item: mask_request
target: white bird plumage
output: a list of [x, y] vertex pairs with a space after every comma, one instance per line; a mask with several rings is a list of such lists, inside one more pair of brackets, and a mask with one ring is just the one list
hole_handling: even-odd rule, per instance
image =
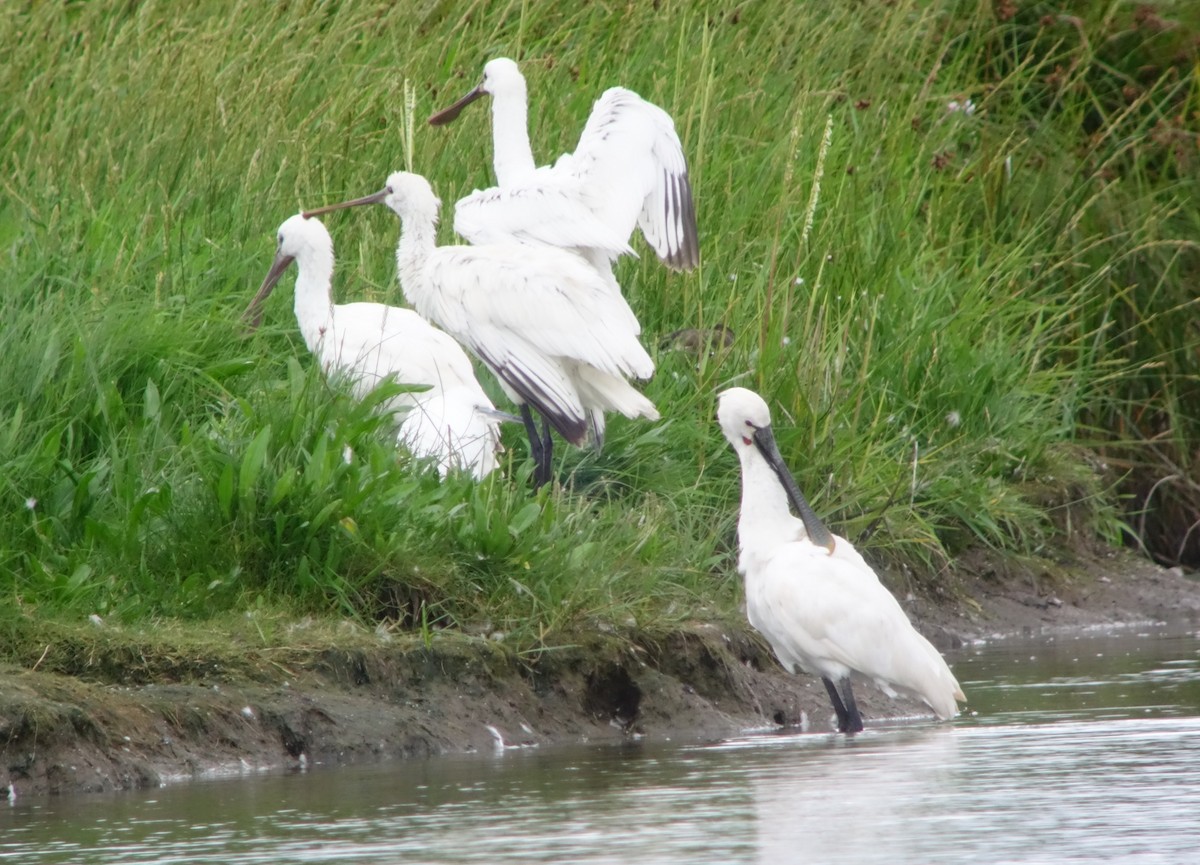
[[405, 172], [391, 174], [384, 189], [374, 195], [318, 209], [320, 213], [349, 206], [384, 202], [402, 219], [397, 261], [402, 290], [415, 309], [461, 342], [493, 371], [506, 393], [521, 406], [538, 472], [535, 483], [548, 481], [550, 449], [549, 431], [539, 438], [527, 409], [531, 406], [570, 443], [583, 445], [590, 428], [598, 442], [603, 437], [605, 412], [616, 411], [628, 417], [659, 418], [654, 405], [627, 381], [631, 378], [648, 378], [654, 373], [653, 361], [638, 340], [637, 320], [622, 297], [610, 291], [602, 276], [575, 255], [549, 247], [525, 247], [514, 243], [477, 246], [436, 246], [436, 230], [439, 202], [425, 177]]
[[[773, 439], [769, 408], [757, 394], [741, 387], [720, 393], [717, 422], [738, 456], [742, 471], [742, 494], [738, 525], [739, 553], [738, 568], [744, 579], [748, 621], [768, 639], [781, 663], [792, 673], [797, 667], [822, 678], [837, 715], [839, 729], [847, 733], [863, 729], [850, 686], [850, 673], [856, 672], [871, 680], [892, 697], [897, 691], [924, 700], [941, 720], [957, 715], [957, 702], [966, 698], [940, 653], [913, 626], [897, 601], [849, 541], [830, 533], [812, 511], [785, 466]], [[802, 518], [792, 516], [789, 500]]]
[[482, 82], [458, 102], [429, 118], [434, 125], [452, 121], [465, 105], [486, 94], [492, 96], [492, 124], [497, 187], [475, 192], [456, 202], [454, 228], [459, 235], [476, 244], [510, 241], [561, 247], [582, 255], [615, 287], [611, 264], [622, 254], [634, 254], [628, 242], [635, 228], [640, 228], [645, 239], [670, 269], [690, 270], [700, 262], [695, 211], [683, 149], [670, 115], [630, 90], [618, 87], [607, 89], [596, 102], [573, 154], [562, 155], [553, 166], [536, 168], [527, 130], [527, 86], [514, 60], [499, 57], [485, 64]]
[[304, 341], [327, 375], [346, 377], [356, 398], [363, 397], [389, 375], [402, 384], [428, 386], [428, 390], [397, 395], [386, 406], [400, 416], [398, 438], [415, 456], [435, 458], [443, 477], [452, 467], [464, 468], [480, 479], [496, 468], [499, 445], [498, 412], [476, 379], [470, 360], [458, 343], [411, 310], [370, 302], [333, 304], [331, 291], [334, 257], [331, 237], [319, 219], [296, 214], [279, 226], [277, 255], [267, 276], [244, 316], [256, 326], [261, 316], [261, 305], [293, 261], [297, 267], [294, 310]]

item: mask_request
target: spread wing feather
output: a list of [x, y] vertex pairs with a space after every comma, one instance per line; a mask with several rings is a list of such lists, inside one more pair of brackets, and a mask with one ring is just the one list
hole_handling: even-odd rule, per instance
[[595, 105], [572, 157], [560, 163], [590, 188], [603, 191], [603, 196], [597, 195], [596, 215], [627, 238], [637, 225], [659, 258], [675, 269], [690, 269], [698, 264], [698, 236], [694, 206], [683, 149], [669, 114], [627, 89], [617, 87], [605, 91]]
[[455, 231], [474, 245], [508, 242], [545, 245], [600, 254], [611, 261], [624, 254], [635, 254], [627, 241], [637, 227], [658, 256], [672, 269], [693, 269], [700, 261], [695, 209], [683, 149], [669, 114], [632, 91], [620, 87], [606, 90], [596, 102], [573, 154], [564, 154], [551, 166], [539, 167], [519, 185], [478, 190], [456, 202]]
[[474, 245], [510, 242], [575, 249], [598, 250], [611, 260], [625, 254], [636, 255], [627, 242], [628, 234], [622, 236], [599, 219], [588, 205], [585, 191], [579, 188], [578, 179], [570, 176], [556, 176], [551, 171], [535, 172], [535, 182], [513, 189], [492, 188], [476, 191], [455, 203], [454, 231]]

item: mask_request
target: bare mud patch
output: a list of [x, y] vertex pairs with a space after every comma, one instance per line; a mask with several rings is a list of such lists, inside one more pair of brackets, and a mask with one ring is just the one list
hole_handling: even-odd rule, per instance
[[[634, 735], [658, 738], [714, 739], [746, 729], [786, 724], [825, 730], [831, 713], [819, 680], [784, 673], [762, 640], [740, 620], [733, 623], [696, 622], [669, 631], [582, 635], [578, 644], [521, 659], [492, 641], [443, 632], [434, 638], [277, 653], [239, 665], [193, 664], [183, 669], [151, 659], [94, 658], [86, 669], [48, 672], [33, 664], [0, 664], [0, 787], [20, 796], [129, 789], [206, 776], [280, 770], [305, 765], [391, 760], [524, 745], [615, 740]], [[1166, 570], [1121, 553], [1060, 565], [1021, 565], [973, 554], [958, 565], [956, 590], [934, 598], [904, 593], [904, 574], [884, 574], [920, 630], [944, 650], [979, 639], [1046, 634], [1136, 622], [1200, 622], [1200, 583], [1177, 570]], [[867, 684], [857, 689], [866, 720], [925, 715], [920, 704], [889, 699]]]

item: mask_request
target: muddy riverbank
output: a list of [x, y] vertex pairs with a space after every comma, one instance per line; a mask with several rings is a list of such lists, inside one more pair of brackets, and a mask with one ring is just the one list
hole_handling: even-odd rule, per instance
[[[0, 786], [19, 796], [128, 789], [190, 778], [321, 764], [387, 760], [518, 745], [608, 740], [627, 736], [715, 738], [750, 726], [805, 723], [821, 729], [831, 713], [819, 681], [782, 672], [764, 643], [740, 621], [729, 624], [695, 622], [671, 631], [614, 633], [598, 629], [580, 636], [574, 645], [520, 657], [493, 641], [443, 632], [430, 635], [381, 635], [358, 631], [317, 646], [232, 649], [230, 653], [178, 662], [139, 649], [136, 640], [106, 641], [72, 653], [48, 644], [35, 661], [0, 662]], [[973, 640], [1148, 621], [1200, 622], [1200, 581], [1120, 552], [1061, 567], [999, 565], [980, 555], [959, 563], [953, 597], [902, 597], [914, 623], [942, 649]], [[865, 684], [857, 690], [867, 723], [874, 719], [921, 713], [920, 705], [893, 701]], [[904, 575], [887, 575], [889, 586], [904, 586]]]

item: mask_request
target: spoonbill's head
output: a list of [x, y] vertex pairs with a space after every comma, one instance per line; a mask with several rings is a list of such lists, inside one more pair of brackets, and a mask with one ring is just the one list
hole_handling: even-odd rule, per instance
[[765, 401], [755, 392], [739, 387], [725, 390], [719, 394], [717, 418], [723, 433], [741, 460], [745, 471], [748, 462], [761, 457], [770, 466], [805, 525], [810, 541], [833, 552], [834, 542], [833, 536], [816, 515], [796, 484], [780, 453], [772, 432], [770, 411]]
[[525, 94], [525, 80], [518, 67], [517, 63], [510, 58], [500, 57], [485, 63], [482, 80], [478, 88], [488, 94], [493, 95], [518, 91]]
[[739, 456], [748, 448], [757, 448], [756, 437], [762, 430], [765, 438], [772, 442], [770, 410], [765, 401], [756, 393], [745, 388], [735, 387], [723, 391], [719, 394], [717, 419], [724, 435]]
[[524, 102], [527, 95], [525, 81], [515, 61], [504, 57], [494, 59], [485, 64], [481, 82], [471, 91], [452, 105], [431, 115], [428, 122], [435, 126], [447, 124], [455, 120], [466, 106], [485, 95], [499, 96], [516, 95]]
[[261, 307], [282, 276], [294, 261], [299, 260], [302, 267], [304, 262], [318, 256], [327, 257], [332, 261], [332, 241], [328, 232], [320, 220], [301, 213], [288, 218], [280, 226], [277, 233], [277, 249], [271, 267], [251, 303], [243, 314], [243, 318], [254, 330], [261, 322]]
[[363, 197], [318, 208], [305, 212], [302, 216], [311, 217], [341, 209], [358, 206], [382, 203], [386, 205], [403, 218], [418, 216], [436, 221], [440, 203], [427, 179], [415, 173], [401, 171], [390, 174], [385, 185], [380, 191]]
[[436, 196], [428, 180], [422, 175], [401, 171], [390, 174], [385, 189], [384, 203], [399, 215], [418, 214], [436, 219], [441, 202]]

